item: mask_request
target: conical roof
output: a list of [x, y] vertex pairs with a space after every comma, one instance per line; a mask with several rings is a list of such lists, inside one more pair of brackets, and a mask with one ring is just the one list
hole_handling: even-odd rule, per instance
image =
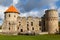
[[8, 12], [15, 13], [19, 13], [17, 9], [13, 6], [11, 6], [4, 12], [6, 13], [10, 13]]

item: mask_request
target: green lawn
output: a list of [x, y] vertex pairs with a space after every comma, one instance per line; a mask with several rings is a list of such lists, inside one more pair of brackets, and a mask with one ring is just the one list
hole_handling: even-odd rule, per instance
[[33, 36], [21, 35], [14, 36], [12, 35], [0, 35], [0, 40], [60, 40], [60, 35], [39, 35]]

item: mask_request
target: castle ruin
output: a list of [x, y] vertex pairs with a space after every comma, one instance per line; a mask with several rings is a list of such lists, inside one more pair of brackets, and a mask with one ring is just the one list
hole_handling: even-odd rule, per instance
[[7, 34], [18, 34], [16, 35], [21, 34], [38, 34], [42, 32], [48, 32], [48, 34], [54, 34], [59, 32], [58, 21], [58, 14], [57, 10], [53, 9], [49, 10], [46, 10], [44, 15], [42, 15], [44, 16], [40, 18], [38, 17], [34, 17], [30, 16], [26, 18], [27, 17], [23, 17], [19, 16], [20, 13], [18, 11], [14, 6], [10, 6], [4, 13], [5, 17], [4, 15], [4, 22], [2, 26], [2, 33]]

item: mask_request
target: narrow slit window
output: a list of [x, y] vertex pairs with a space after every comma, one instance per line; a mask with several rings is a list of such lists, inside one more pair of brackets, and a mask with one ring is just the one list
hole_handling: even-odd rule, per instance
[[10, 13], [9, 16], [10, 18]]

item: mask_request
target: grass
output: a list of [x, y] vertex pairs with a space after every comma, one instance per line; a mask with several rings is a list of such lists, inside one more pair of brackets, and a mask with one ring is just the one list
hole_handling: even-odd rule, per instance
[[11, 35], [0, 35], [0, 40], [60, 40], [60, 35], [40, 35], [32, 36], [28, 35], [30, 36], [24, 35], [19, 35], [15, 36]]

